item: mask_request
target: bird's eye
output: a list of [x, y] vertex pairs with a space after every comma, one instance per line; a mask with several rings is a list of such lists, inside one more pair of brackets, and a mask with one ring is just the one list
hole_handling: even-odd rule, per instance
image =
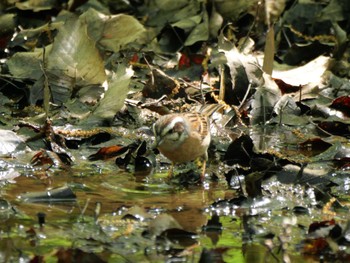
[[183, 123], [179, 122], [177, 122], [172, 126], [174, 127], [170, 127], [168, 126], [162, 131], [162, 135], [165, 136], [169, 136], [174, 137], [172, 136], [180, 134], [184, 129], [184, 127]]
[[168, 129], [167, 134], [171, 134], [175, 132], [174, 128], [173, 128], [169, 130]]

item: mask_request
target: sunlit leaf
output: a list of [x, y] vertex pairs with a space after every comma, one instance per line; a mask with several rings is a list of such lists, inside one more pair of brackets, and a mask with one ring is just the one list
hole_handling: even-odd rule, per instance
[[[319, 56], [317, 58], [302, 66], [294, 67], [289, 67], [281, 65], [276, 64], [272, 76], [276, 79], [280, 79], [286, 83], [296, 86], [303, 85], [310, 83], [314, 83], [318, 84], [322, 78], [327, 68], [329, 62], [329, 58], [325, 56]], [[306, 93], [303, 90], [302, 93]]]
[[107, 16], [93, 9], [89, 9], [89, 10], [81, 15], [80, 18], [83, 24], [87, 24], [87, 28], [89, 36], [102, 47], [106, 50], [116, 52], [123, 48], [128, 44], [140, 39], [141, 34], [145, 32], [145, 30], [141, 23], [133, 17], [129, 15], [121, 14], [111, 16]]
[[13, 153], [15, 151], [23, 150], [27, 147], [26, 146], [24, 139], [22, 138], [14, 132], [10, 130], [8, 130], [0, 129], [0, 155], [5, 155]]
[[16, 2], [16, 7], [22, 10], [31, 10], [35, 12], [52, 9], [56, 2], [55, 0], [29, 0], [21, 2]]
[[108, 85], [108, 89], [104, 95], [104, 96], [100, 101], [97, 107], [88, 119], [83, 122], [91, 124], [96, 122], [101, 123], [104, 121], [111, 122], [116, 113], [123, 107], [126, 96], [129, 90], [129, 86], [130, 80], [134, 73], [134, 71], [130, 68], [128, 68], [122, 65], [119, 65], [118, 70], [110, 79]]
[[88, 29], [87, 24], [76, 18], [72, 18], [67, 21], [56, 37], [48, 58], [48, 71], [59, 76], [63, 73], [70, 78], [75, 79], [77, 84], [101, 84], [105, 81], [106, 77], [104, 70], [104, 65], [99, 53], [94, 43], [88, 35], [87, 30]]
[[248, 12], [248, 11], [251, 6], [256, 4], [258, 2], [255, 0], [237, 0], [233, 1], [229, 0], [215, 0], [214, 2], [216, 6], [218, 13], [220, 13], [224, 18], [236, 20], [237, 19], [243, 14]]
[[[87, 34], [87, 25], [75, 17], [70, 17], [59, 30], [51, 49], [46, 51], [47, 62], [46, 73], [48, 79], [53, 102], [58, 103], [64, 102], [82, 87], [97, 84], [102, 84], [106, 79], [103, 62], [97, 49], [94, 42]], [[30, 101], [34, 103], [43, 97], [43, 88], [45, 80], [43, 76], [36, 81], [32, 88], [30, 96]]]
[[212, 9], [209, 19], [209, 32], [211, 37], [217, 37], [219, 31], [223, 23], [223, 17], [216, 11], [215, 4], [214, 6], [213, 4]]
[[223, 35], [219, 35], [219, 51], [225, 55], [226, 60], [225, 62], [228, 69], [225, 70], [225, 102], [229, 104], [237, 104], [242, 103], [243, 99], [249, 98], [249, 85], [257, 86], [261, 86], [263, 78], [262, 77], [262, 71], [257, 62], [251, 55], [246, 55], [242, 53], [234, 46], [230, 42], [225, 39]]

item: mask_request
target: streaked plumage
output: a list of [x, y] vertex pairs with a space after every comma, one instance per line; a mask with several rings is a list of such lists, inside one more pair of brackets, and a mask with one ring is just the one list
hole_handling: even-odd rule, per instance
[[174, 163], [183, 163], [192, 161], [200, 157], [202, 157], [205, 162], [207, 158], [207, 150], [209, 146], [211, 138], [210, 133], [208, 119], [206, 116], [198, 113], [181, 113], [177, 114], [171, 114], [163, 116], [157, 120], [153, 127], [155, 138], [155, 145], [163, 155]]

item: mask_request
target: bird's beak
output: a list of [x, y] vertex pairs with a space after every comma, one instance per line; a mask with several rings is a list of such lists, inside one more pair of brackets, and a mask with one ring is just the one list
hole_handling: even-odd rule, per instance
[[151, 147], [153, 148], [151, 149], [156, 149], [162, 142], [162, 141], [158, 135], [157, 137], [156, 135], [155, 140]]
[[155, 125], [156, 124], [153, 124], [152, 129], [155, 140], [151, 147], [152, 150], [156, 149], [161, 142], [160, 136], [157, 136]]

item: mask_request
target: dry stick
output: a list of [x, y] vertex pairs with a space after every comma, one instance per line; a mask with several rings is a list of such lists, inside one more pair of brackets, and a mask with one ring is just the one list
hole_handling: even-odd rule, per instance
[[96, 224], [97, 222], [97, 221], [101, 211], [101, 204], [102, 206], [101, 202], [97, 202], [95, 203], [94, 218]]
[[150, 70], [151, 76], [151, 81], [153, 87], [155, 82], [153, 71], [153, 66], [150, 65], [146, 57], [144, 55], [144, 59], [146, 63]]
[[312, 121], [310, 121], [314, 126], [315, 124], [315, 127], [329, 136], [330, 136], [334, 135], [330, 133], [318, 126], [317, 124]]
[[200, 90], [202, 102], [202, 106], [203, 105], [207, 104], [205, 103], [205, 99], [202, 86], [203, 84], [203, 76], [201, 76], [200, 86]]
[[[201, 91], [202, 86], [199, 87], [189, 82], [188, 82], [182, 78], [178, 78], [179, 82], [181, 81], [184, 85], [191, 87], [194, 89]], [[194, 99], [190, 97], [190, 94], [187, 94], [187, 99], [196, 103], [198, 103], [198, 100]], [[203, 95], [212, 92], [210, 91], [206, 92], [205, 93], [203, 89], [202, 90]]]
[[292, 48], [292, 44], [290, 40], [289, 39], [289, 38], [286, 33], [284, 28], [282, 28], [282, 31], [283, 35], [285, 38], [290, 49], [291, 46]]
[[167, 95], [161, 95], [163, 96], [158, 99], [154, 101], [148, 103], [144, 103], [140, 105], [141, 107], [142, 108], [150, 106], [158, 103], [167, 98]]
[[265, 126], [266, 124], [266, 113], [265, 98], [264, 100], [263, 96], [260, 97], [263, 110], [263, 120]]
[[252, 80], [249, 80], [249, 84], [246, 92], [239, 106], [238, 105], [238, 109], [242, 109], [241, 108], [245, 102], [248, 96], [251, 89], [252, 84]]
[[174, 32], [174, 33], [178, 39], [181, 44], [181, 46], [179, 50], [183, 48], [184, 47], [184, 43], [181, 38], [178, 34], [177, 32], [171, 24], [169, 24], [171, 28]]
[[225, 82], [224, 75], [224, 67], [221, 65], [219, 65], [220, 77], [220, 81], [219, 98], [220, 100], [224, 100], [225, 96], [225, 84], [224, 80]]
[[284, 108], [288, 105], [288, 102], [289, 104], [288, 99], [283, 106], [282, 104], [282, 108], [281, 106], [279, 113], [280, 115], [279, 126], [283, 126], [282, 125], [283, 112]]
[[82, 210], [81, 211], [81, 216], [85, 216], [84, 215], [87, 209], [90, 202], [90, 198], [89, 197], [86, 201], [84, 206]]

